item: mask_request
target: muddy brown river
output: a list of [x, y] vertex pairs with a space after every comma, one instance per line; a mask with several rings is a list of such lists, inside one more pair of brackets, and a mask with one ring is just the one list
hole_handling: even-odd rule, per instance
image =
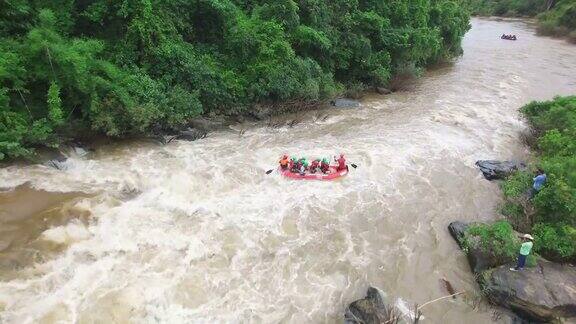
[[[342, 321], [345, 306], [363, 296], [369, 284], [386, 292], [388, 301], [405, 308], [446, 295], [439, 279], [448, 278], [457, 290], [478, 290], [465, 258], [447, 232], [450, 221], [487, 221], [500, 218], [497, 210], [501, 200], [498, 184], [485, 181], [473, 164], [478, 159], [530, 159], [520, 137], [526, 127], [516, 109], [529, 101], [576, 93], [576, 47], [560, 40], [536, 36], [533, 27], [524, 21], [475, 19], [463, 43], [465, 54], [454, 63], [429, 72], [408, 91], [365, 99], [361, 108], [329, 110], [300, 115], [301, 122], [293, 127], [270, 128], [263, 124], [238, 125], [195, 142], [173, 142], [164, 146], [144, 141], [104, 145], [84, 158], [73, 154], [62, 171], [44, 166], [13, 166], [0, 169], [0, 300], [0, 323], [247, 323], [336, 323]], [[358, 165], [346, 178], [332, 182], [291, 182], [275, 173], [265, 175], [283, 152], [330, 157], [339, 152], [347, 153], [349, 161]], [[505, 317], [498, 318], [489, 307], [457, 299], [430, 304], [423, 311], [426, 323], [473, 323], [508, 322]], [[516, 42], [499, 39], [502, 33], [519, 35]], [[315, 118], [324, 112], [328, 118]]]

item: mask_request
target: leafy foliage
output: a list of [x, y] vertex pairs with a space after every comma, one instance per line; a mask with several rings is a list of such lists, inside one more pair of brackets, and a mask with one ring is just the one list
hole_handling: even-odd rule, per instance
[[469, 242], [471, 236], [477, 236], [480, 240], [480, 247], [486, 251], [491, 251], [498, 255], [510, 257], [513, 257], [517, 255], [519, 250], [520, 244], [519, 240], [515, 237], [512, 226], [507, 221], [499, 221], [489, 225], [479, 224], [470, 226], [466, 233]]
[[[485, 251], [488, 251], [503, 260], [510, 258], [515, 258], [519, 253], [521, 242], [515, 234], [511, 225], [506, 221], [498, 221], [491, 224], [478, 224], [470, 226], [465, 235], [465, 247], [470, 249], [471, 242], [478, 242], [481, 249]], [[535, 254], [530, 254], [527, 259], [526, 265], [529, 267], [534, 267], [537, 263]]]
[[534, 234], [538, 241], [537, 250], [550, 256], [554, 259], [566, 259], [576, 255], [576, 244], [574, 243], [576, 240], [576, 228], [568, 225], [544, 223], [538, 223], [533, 227]]
[[487, 16], [495, 15], [498, 16], [534, 16], [546, 10], [546, 0], [504, 0], [500, 1], [492, 0], [470, 0], [469, 5], [473, 14]]
[[571, 41], [576, 43], [576, 0], [560, 0], [555, 6], [553, 10], [547, 11], [539, 15], [539, 31], [544, 34], [549, 35], [568, 36]]
[[[547, 173], [547, 181], [544, 187], [530, 202], [535, 214], [532, 231], [538, 243], [535, 248], [551, 258], [565, 261], [572, 260], [576, 257], [576, 143], [576, 96], [558, 97], [551, 101], [530, 103], [522, 108], [522, 112], [527, 118], [537, 134], [536, 148], [539, 155], [537, 163]], [[507, 199], [506, 210], [517, 217], [518, 206], [512, 207], [515, 203], [517, 198], [526, 192], [531, 186], [531, 174], [524, 172], [520, 172], [508, 179], [503, 185], [503, 190]]]
[[22, 156], [32, 153], [32, 147], [56, 140], [58, 133], [79, 122], [109, 136], [121, 136], [147, 133], [162, 129], [178, 129], [194, 117], [204, 113], [229, 115], [246, 113], [256, 103], [296, 100], [316, 100], [332, 97], [351, 87], [357, 89], [387, 84], [392, 76], [408, 66], [420, 69], [433, 62], [459, 55], [461, 39], [469, 27], [469, 16], [458, 0], [402, 0], [387, 2], [368, 0], [164, 0], [103, 0], [83, 1], [53, 0], [47, 1], [11, 0], [0, 2], [0, 158]]

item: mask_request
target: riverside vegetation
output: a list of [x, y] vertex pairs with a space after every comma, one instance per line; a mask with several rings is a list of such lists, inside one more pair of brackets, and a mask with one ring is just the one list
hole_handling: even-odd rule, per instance
[[312, 101], [333, 97], [347, 90], [386, 85], [392, 76], [409, 71], [417, 71], [428, 65], [461, 54], [461, 39], [469, 28], [469, 13], [457, 0], [401, 0], [389, 2], [370, 0], [170, 0], [75, 1], [64, 0], [15, 0], [0, 2], [0, 159], [30, 156], [35, 148], [42, 145], [57, 146], [62, 139], [92, 132], [115, 137], [141, 135], [180, 128], [197, 115], [229, 115], [248, 114], [256, 103], [273, 103], [291, 100]]
[[[480, 237], [484, 249], [502, 257], [512, 259], [517, 255], [520, 244], [512, 228], [525, 232], [530, 232], [535, 238], [534, 251], [548, 259], [559, 262], [576, 262], [576, 96], [567, 96], [544, 102], [533, 102], [521, 108], [522, 113], [532, 126], [533, 136], [529, 141], [537, 155], [531, 169], [516, 172], [502, 183], [505, 202], [501, 212], [507, 217], [507, 221], [500, 221], [490, 225], [479, 224], [470, 227], [467, 235]], [[548, 178], [545, 187], [529, 200], [527, 194], [532, 186], [533, 171], [537, 167], [543, 168]], [[529, 257], [528, 266], [533, 265], [537, 262], [534, 257]]]

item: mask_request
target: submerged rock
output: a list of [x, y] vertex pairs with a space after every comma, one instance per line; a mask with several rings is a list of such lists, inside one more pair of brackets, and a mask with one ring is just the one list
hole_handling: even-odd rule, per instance
[[341, 99], [337, 99], [330, 101], [330, 103], [331, 105], [339, 108], [355, 108], [360, 107], [360, 102], [356, 100], [340, 98]]
[[517, 161], [508, 161], [486, 160], [480, 160], [475, 163], [480, 169], [487, 180], [491, 180], [504, 179], [516, 171], [525, 169], [527, 167], [524, 163]]
[[511, 264], [502, 266], [485, 272], [480, 279], [488, 298], [493, 303], [508, 308], [525, 319], [536, 321], [549, 321], [559, 317], [576, 317], [576, 271], [573, 267], [540, 260], [537, 267], [524, 269], [523, 271], [513, 272], [509, 270]]
[[[480, 247], [479, 239], [473, 237], [468, 240], [468, 246], [465, 250], [470, 267], [474, 273], [478, 274], [485, 270], [515, 261], [514, 258], [496, 254], [493, 250], [487, 250]], [[471, 224], [468, 224], [458, 221], [449, 224], [448, 228], [451, 235], [462, 249], [465, 248], [464, 243], [465, 232]]]

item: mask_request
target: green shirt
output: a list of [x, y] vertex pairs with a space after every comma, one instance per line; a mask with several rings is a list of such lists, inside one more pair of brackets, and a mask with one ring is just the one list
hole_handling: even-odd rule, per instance
[[530, 252], [533, 246], [533, 243], [531, 242], [526, 242], [521, 245], [520, 252], [521, 255], [525, 255], [525, 256], [529, 255]]

